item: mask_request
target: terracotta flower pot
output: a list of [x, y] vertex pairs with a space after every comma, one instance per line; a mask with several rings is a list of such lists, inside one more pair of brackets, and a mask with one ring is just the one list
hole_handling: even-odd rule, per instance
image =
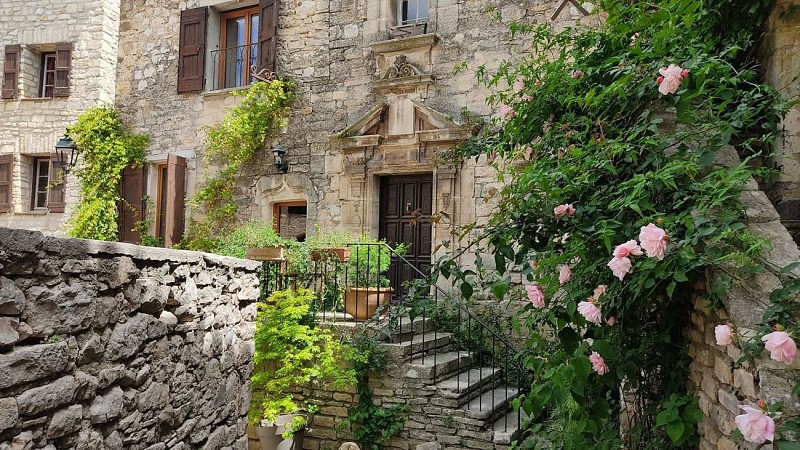
[[389, 303], [393, 292], [393, 288], [380, 288], [376, 287], [364, 288], [356, 288], [352, 287], [347, 290], [345, 297], [345, 311], [357, 320], [366, 320], [372, 317], [379, 306]]
[[335, 256], [339, 261], [345, 262], [350, 259], [351, 249], [346, 247], [332, 247], [328, 248], [324, 248], [313, 250], [311, 254], [311, 259], [314, 261], [324, 260], [331, 255]]

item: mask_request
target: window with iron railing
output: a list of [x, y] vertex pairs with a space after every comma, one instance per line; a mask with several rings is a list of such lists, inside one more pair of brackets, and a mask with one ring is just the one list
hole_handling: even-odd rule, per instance
[[211, 81], [211, 90], [232, 88], [249, 85], [253, 81], [250, 68], [258, 64], [259, 9], [257, 7], [223, 13], [220, 17], [220, 49], [210, 52], [212, 68]]
[[406, 25], [423, 24], [428, 22], [429, 10], [428, 0], [402, 0], [400, 4], [400, 9], [398, 12], [399, 25]]

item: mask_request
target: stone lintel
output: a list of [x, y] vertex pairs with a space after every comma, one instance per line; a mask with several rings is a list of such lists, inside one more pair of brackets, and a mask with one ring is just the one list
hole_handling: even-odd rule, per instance
[[433, 75], [424, 74], [418, 75], [406, 77], [375, 80], [372, 83], [373, 89], [382, 93], [401, 93], [416, 90], [417, 87], [431, 85], [434, 83], [434, 79]]
[[394, 39], [376, 42], [371, 45], [372, 50], [377, 54], [397, 52], [424, 47], [431, 47], [437, 44], [440, 39], [438, 35], [433, 33], [398, 39]]

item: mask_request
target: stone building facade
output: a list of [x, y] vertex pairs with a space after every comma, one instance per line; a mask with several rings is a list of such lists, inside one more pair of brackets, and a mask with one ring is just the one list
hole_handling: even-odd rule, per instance
[[58, 184], [58, 166], [53, 157], [55, 143], [65, 134], [65, 127], [74, 122], [79, 113], [96, 104], [114, 102], [119, 20], [119, 3], [112, 0], [80, 0], [66, 1], [44, 0], [4, 0], [0, 8], [0, 58], [3, 68], [2, 97], [0, 101], [0, 225], [19, 227], [53, 233], [61, 232], [71, 205], [75, 203], [79, 191], [76, 179], [68, 176], [64, 185]]

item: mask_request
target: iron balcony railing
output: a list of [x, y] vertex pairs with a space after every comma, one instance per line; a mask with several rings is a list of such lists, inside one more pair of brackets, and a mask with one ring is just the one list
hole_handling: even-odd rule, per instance
[[[519, 352], [500, 331], [490, 326], [474, 314], [459, 297], [453, 297], [433, 279], [434, 275], [425, 273], [388, 245], [380, 243], [350, 243], [336, 246], [349, 250], [349, 257], [343, 258], [329, 250], [322, 249], [311, 253], [308, 261], [292, 262], [285, 259], [263, 262], [261, 287], [264, 299], [277, 290], [307, 287], [315, 291], [316, 299], [312, 308], [318, 321], [325, 323], [354, 322], [353, 317], [363, 317], [358, 322], [367, 327], [389, 322], [392, 329], [399, 330], [397, 344], [414, 340], [413, 333], [404, 335], [401, 330], [414, 329], [414, 323], [421, 320], [422, 330], [414, 344], [423, 350], [414, 361], [437, 366], [440, 354], [449, 351], [468, 352], [470, 358], [456, 358], [456, 391], [460, 392], [463, 382], [466, 389], [474, 381], [483, 380], [485, 370], [490, 377], [497, 373], [502, 375], [490, 384], [491, 394], [478, 391], [478, 397], [467, 403], [466, 408], [482, 411], [486, 408], [494, 408], [499, 399], [508, 404], [526, 391], [528, 377], [518, 356]], [[387, 274], [377, 269], [384, 265], [388, 258], [394, 266], [392, 270], [413, 274], [417, 280], [400, 285], [394, 285], [391, 300], [385, 305], [379, 306], [368, 298], [366, 303], [357, 301], [378, 293], [378, 286]], [[493, 423], [494, 432], [521, 429], [522, 412], [511, 419], [505, 414], [501, 424]], [[445, 351], [435, 346], [444, 332], [456, 336]], [[450, 326], [456, 328], [442, 330], [438, 318], [445, 310], [450, 316]], [[349, 300], [347, 294], [351, 287], [374, 286], [354, 293]], [[432, 380], [433, 384], [442, 379], [434, 370]]]
[[216, 90], [232, 88], [249, 85], [253, 80], [251, 76], [251, 68], [258, 64], [258, 47], [256, 43], [210, 51], [210, 55], [211, 59], [210, 63], [211, 71], [208, 90]]

